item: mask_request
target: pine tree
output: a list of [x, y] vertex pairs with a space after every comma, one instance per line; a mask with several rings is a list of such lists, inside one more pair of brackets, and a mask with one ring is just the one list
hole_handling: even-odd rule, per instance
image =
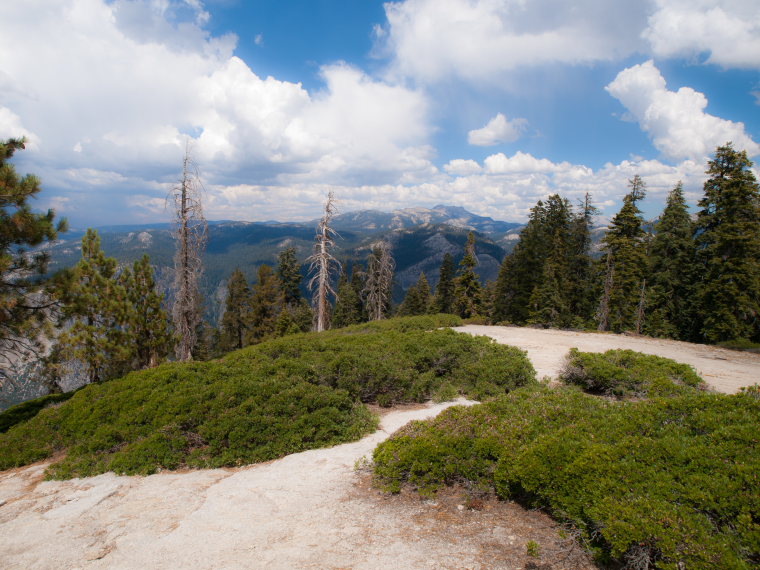
[[344, 271], [339, 280], [337, 298], [333, 316], [333, 326], [339, 328], [361, 323], [361, 300], [355, 289]]
[[392, 256], [390, 244], [383, 240], [375, 245], [368, 259], [366, 279], [363, 295], [367, 312], [370, 320], [381, 320], [387, 316], [391, 307], [391, 296], [394, 276], [395, 262]]
[[482, 291], [482, 287], [478, 276], [475, 271], [477, 264], [477, 259], [475, 247], [475, 237], [473, 232], [469, 232], [467, 242], [465, 248], [465, 254], [460, 263], [460, 269], [459, 274], [455, 280], [454, 307], [457, 314], [463, 318], [469, 318], [480, 314], [482, 307], [481, 297]]
[[591, 232], [594, 218], [598, 213], [598, 209], [592, 204], [590, 195], [586, 193], [578, 213], [573, 214], [570, 225], [568, 267], [567, 303], [575, 325], [583, 326], [593, 319], [594, 307], [594, 271], [591, 250], [592, 245]]
[[646, 275], [646, 245], [641, 212], [636, 203], [645, 196], [645, 184], [637, 174], [629, 183], [631, 190], [624, 198], [622, 208], [615, 216], [603, 241], [603, 271], [604, 287], [597, 314], [598, 329], [619, 332], [633, 330], [636, 326], [640, 303], [642, 285]]
[[283, 295], [285, 305], [292, 308], [298, 306], [302, 297], [300, 287], [302, 279], [300, 271], [300, 265], [297, 260], [296, 255], [296, 251], [294, 247], [290, 247], [281, 251], [278, 257], [277, 276], [281, 284]]
[[222, 317], [220, 328], [220, 348], [226, 352], [243, 348], [246, 344], [247, 332], [249, 328], [251, 305], [251, 292], [244, 275], [240, 268], [235, 268], [228, 282], [225, 306], [225, 311]]
[[131, 271], [125, 270], [119, 278], [127, 290], [127, 301], [131, 307], [128, 329], [131, 337], [134, 354], [134, 362], [131, 368], [138, 369], [154, 367], [164, 361], [174, 344], [175, 340], [169, 329], [169, 322], [167, 313], [162, 307], [163, 295], [157, 292], [153, 268], [150, 263], [150, 259], [147, 254], [134, 263]]
[[433, 304], [434, 311], [438, 313], [453, 313], [454, 297], [454, 282], [455, 270], [453, 257], [447, 252], [444, 256], [440, 268], [439, 275], [439, 279]]
[[519, 240], [512, 253], [503, 260], [497, 279], [492, 320], [496, 322], [505, 321], [521, 325], [527, 321], [530, 309], [530, 297], [542, 274], [546, 248], [546, 207], [540, 199], [532, 209], [526, 227], [521, 231]]
[[556, 230], [554, 238], [552, 252], [544, 264], [541, 280], [534, 288], [529, 301], [530, 310], [528, 323], [539, 324], [549, 327], [567, 327], [573, 321], [567, 294], [570, 283], [568, 261], [566, 254], [566, 244], [560, 231]]
[[651, 244], [648, 266], [648, 278], [649, 286], [647, 296], [648, 314], [644, 329], [648, 335], [685, 340], [692, 340], [694, 336], [695, 268], [696, 249], [693, 237], [694, 229], [684, 197], [682, 184], [679, 182], [673, 190], [669, 193], [664, 211], [655, 227], [655, 234]]
[[699, 266], [702, 278], [698, 286], [699, 305], [703, 317], [701, 331], [704, 339], [711, 342], [739, 339], [760, 340], [760, 188], [751, 169], [752, 164], [745, 151], [738, 151], [730, 143], [717, 148], [714, 158], [708, 162], [708, 178], [704, 185], [704, 198], [700, 201], [696, 229]]
[[38, 250], [32, 254], [28, 249], [56, 239], [58, 232], [66, 231], [65, 219], [55, 223], [55, 212], [51, 210], [44, 214], [34, 214], [28, 202], [41, 191], [40, 180], [34, 175], [18, 176], [13, 165], [8, 162], [17, 150], [25, 149], [23, 139], [10, 139], [0, 142], [0, 385], [12, 380], [9, 370], [15, 360], [25, 357], [38, 357], [42, 354], [41, 334], [49, 321], [50, 297], [41, 294], [45, 283], [39, 278], [46, 273], [49, 259], [47, 252]]
[[252, 287], [251, 307], [249, 319], [249, 328], [246, 340], [249, 344], [257, 343], [275, 335], [279, 313], [283, 304], [283, 298], [279, 281], [271, 267], [265, 264], [259, 267], [257, 283]]
[[87, 382], [101, 382], [118, 376], [126, 372], [133, 357], [132, 340], [128, 332], [128, 325], [131, 318], [127, 290], [117, 277], [117, 260], [105, 256], [100, 246], [100, 238], [96, 230], [88, 229], [82, 240], [82, 258], [74, 268], [71, 281], [66, 284], [66, 290], [61, 293], [66, 302], [63, 313], [64, 322], [69, 322], [71, 326], [61, 334], [58, 340], [59, 354], [65, 359], [75, 359], [83, 364]]

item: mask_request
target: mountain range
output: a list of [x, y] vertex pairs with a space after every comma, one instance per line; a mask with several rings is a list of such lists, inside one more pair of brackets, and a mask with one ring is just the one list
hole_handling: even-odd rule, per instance
[[[382, 239], [390, 241], [396, 265], [394, 300], [400, 302], [406, 290], [418, 280], [420, 273], [424, 271], [432, 287], [437, 283], [440, 264], [445, 254], [450, 253], [457, 264], [463, 255], [468, 232], [476, 232], [477, 271], [484, 282], [495, 279], [502, 259], [513, 248], [522, 225], [476, 215], [460, 207], [439, 205], [432, 208], [410, 208], [387, 212], [368, 210], [340, 214], [334, 217], [332, 225], [340, 235], [334, 254], [347, 269], [365, 263], [374, 243]], [[275, 265], [280, 251], [293, 246], [302, 262], [311, 254], [318, 220], [309, 223], [217, 221], [209, 222], [209, 237], [204, 259], [203, 293], [207, 301], [209, 319], [216, 321], [220, 318], [226, 293], [226, 282], [233, 270], [239, 266], [251, 283], [255, 281], [258, 267], [263, 264]], [[130, 263], [147, 253], [156, 269], [158, 285], [169, 291], [175, 247], [171, 224], [97, 227], [104, 252], [124, 264]], [[51, 271], [72, 266], [80, 259], [82, 230], [71, 230], [47, 246], [52, 258]]]

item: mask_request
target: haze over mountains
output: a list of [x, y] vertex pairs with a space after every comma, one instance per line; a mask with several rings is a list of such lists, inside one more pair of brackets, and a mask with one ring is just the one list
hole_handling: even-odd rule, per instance
[[[495, 279], [503, 257], [513, 247], [522, 225], [473, 214], [462, 207], [439, 205], [432, 208], [408, 208], [391, 212], [368, 210], [338, 214], [333, 221], [333, 226], [340, 233], [335, 253], [347, 270], [356, 264], [365, 262], [373, 243], [385, 238], [392, 244], [396, 267], [395, 300], [400, 301], [408, 287], [415, 283], [423, 270], [434, 288], [437, 281], [440, 264], [445, 254], [450, 253], [457, 263], [462, 256], [468, 232], [473, 230], [477, 234], [478, 273], [483, 281]], [[275, 265], [280, 251], [288, 247], [295, 247], [299, 260], [304, 261], [312, 252], [317, 220], [306, 222], [265, 222], [209, 221], [209, 238], [204, 260], [205, 267], [203, 291], [209, 305], [207, 315], [212, 321], [220, 318], [226, 293], [226, 281], [236, 267], [240, 267], [250, 282], [255, 282], [258, 267], [263, 264]], [[147, 253], [156, 267], [159, 284], [169, 289], [175, 244], [171, 232], [171, 223], [131, 226], [105, 226], [98, 229], [106, 255], [114, 257], [121, 263], [130, 263]], [[52, 271], [74, 265], [80, 258], [83, 229], [75, 229], [64, 234], [50, 247]]]

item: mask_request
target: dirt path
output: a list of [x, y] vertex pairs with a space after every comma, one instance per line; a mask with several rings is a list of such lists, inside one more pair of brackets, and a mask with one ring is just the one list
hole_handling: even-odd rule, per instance
[[545, 376], [556, 378], [570, 349], [574, 347], [587, 352], [602, 352], [615, 348], [624, 348], [669, 358], [692, 365], [707, 383], [717, 390], [726, 393], [736, 393], [740, 387], [760, 383], [760, 355], [723, 349], [713, 346], [694, 344], [677, 341], [614, 334], [590, 333], [517, 327], [467, 325], [454, 329], [476, 335], [489, 336], [501, 343], [513, 345], [526, 350], [537, 371], [539, 379]]
[[[414, 496], [388, 496], [370, 488], [367, 475], [354, 471], [355, 461], [371, 453], [375, 446], [408, 421], [433, 416], [448, 405], [441, 404], [394, 411], [383, 417], [381, 430], [359, 442], [296, 454], [268, 463], [237, 469], [164, 473], [146, 477], [120, 477], [109, 473], [93, 478], [60, 482], [42, 482], [45, 463], [0, 473], [0, 568], [9, 569], [250, 569], [339, 568], [370, 569], [400, 568], [407, 569], [578, 569], [591, 567], [576, 547], [559, 537], [555, 523], [540, 513], [524, 511], [514, 504], [475, 500], [466, 507], [462, 493], [451, 492], [427, 503]], [[531, 559], [525, 554], [528, 539], [541, 544], [541, 560]]]

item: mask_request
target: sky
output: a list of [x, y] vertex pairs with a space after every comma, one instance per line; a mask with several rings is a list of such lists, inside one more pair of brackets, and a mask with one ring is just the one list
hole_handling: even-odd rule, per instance
[[633, 175], [640, 174], [649, 194], [641, 204], [647, 218], [659, 215], [668, 192], [681, 180], [693, 210], [701, 197], [707, 160], [726, 141], [760, 161], [760, 1], [747, 0], [401, 0], [392, 3], [369, 0], [28, 0], [0, 3], [0, 138], [26, 136], [28, 147], [13, 158], [17, 171], [39, 175], [43, 189], [32, 204], [39, 211], [53, 208], [74, 227], [170, 221], [166, 198], [179, 180], [184, 152], [189, 147], [204, 184], [203, 202], [207, 220], [300, 221], [318, 218], [329, 190], [334, 191], [341, 211], [455, 205], [499, 220], [524, 222], [536, 201], [557, 192], [577, 204], [588, 191], [606, 219], [616, 214]]

